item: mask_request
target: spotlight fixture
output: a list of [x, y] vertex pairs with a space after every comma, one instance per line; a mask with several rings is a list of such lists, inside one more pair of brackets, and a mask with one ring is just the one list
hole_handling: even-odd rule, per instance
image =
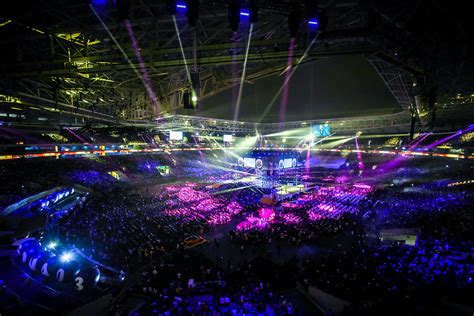
[[53, 241], [51, 241], [47, 246], [46, 248], [49, 249], [55, 249], [57, 245], [57, 243]]
[[190, 96], [189, 92], [184, 92], [183, 95], [183, 108], [186, 109], [191, 109], [193, 108], [190, 102]]
[[309, 26], [318, 27], [319, 23], [317, 18], [312, 18], [308, 20], [308, 24]]
[[306, 12], [306, 16], [308, 28], [312, 30], [325, 31], [327, 28], [328, 19], [327, 18], [327, 10], [323, 8], [319, 8], [319, 1], [315, 0], [306, 0], [305, 6]]
[[258, 22], [258, 9], [254, 1], [246, 8], [242, 8], [240, 11], [240, 18], [246, 22], [249, 21], [251, 24], [254, 23]]
[[240, 11], [240, 15], [244, 17], [248, 17], [250, 16], [250, 12], [248, 10], [244, 9]]
[[60, 257], [60, 261], [65, 263], [69, 262], [74, 259], [74, 257], [73, 253], [69, 252], [64, 252]]
[[191, 101], [194, 109], [198, 107], [198, 96], [200, 95], [201, 91], [200, 73], [197, 71], [191, 73], [192, 88], [191, 89]]
[[186, 109], [194, 109], [198, 108], [198, 96], [195, 90], [194, 89], [190, 89], [190, 92], [189, 90], [183, 93], [183, 108]]
[[92, 0], [91, 3], [94, 7], [103, 7], [107, 5], [107, 0]]
[[187, 7], [186, 3], [182, 2], [177, 2], [175, 6], [176, 10], [177, 11], [182, 12], [186, 12], [187, 8]]
[[318, 14], [318, 2], [320, 1], [315, 1], [307, 0], [305, 4], [306, 13], [306, 17], [308, 25], [311, 29], [317, 29], [319, 25]]

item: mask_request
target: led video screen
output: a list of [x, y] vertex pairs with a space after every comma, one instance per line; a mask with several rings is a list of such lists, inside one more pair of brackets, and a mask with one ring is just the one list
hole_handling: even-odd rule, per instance
[[331, 130], [330, 125], [328, 124], [315, 124], [317, 125], [312, 125], [311, 130], [312, 128], [312, 134], [316, 137], [323, 137], [330, 136]]
[[183, 132], [175, 131], [170, 131], [169, 137], [170, 135], [170, 140], [182, 140], [183, 138]]
[[244, 158], [244, 167], [256, 168], [255, 167], [256, 162], [255, 158]]

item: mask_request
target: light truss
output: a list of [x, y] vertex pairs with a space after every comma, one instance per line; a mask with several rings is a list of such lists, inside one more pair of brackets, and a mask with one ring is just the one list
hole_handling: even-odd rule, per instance
[[404, 110], [410, 110], [414, 103], [414, 98], [412, 95], [412, 88], [414, 81], [413, 75], [407, 71], [386, 61], [374, 56], [370, 56], [367, 58], [380, 76], [391, 93]]
[[[37, 0], [31, 12], [6, 24], [0, 23], [2, 30], [1, 46], [3, 62], [0, 66], [0, 94], [22, 98], [23, 104], [34, 104], [39, 98], [46, 108], [57, 103], [60, 111], [68, 111], [73, 107], [78, 111], [70, 111], [73, 116], [93, 118], [105, 122], [122, 122], [149, 119], [172, 112], [182, 104], [183, 93], [188, 87], [184, 71], [184, 62], [177, 44], [177, 35], [164, 1], [133, 1], [130, 11], [130, 20], [155, 92], [162, 106], [159, 111], [151, 106], [142, 83], [133, 70], [139, 66], [123, 22], [116, 19], [113, 6], [101, 16], [105, 24], [132, 63], [128, 63], [88, 5], [89, 1], [65, 3], [58, 0]], [[468, 94], [472, 65], [467, 48], [456, 58], [448, 58], [441, 54], [439, 65], [416, 65], [431, 59], [437, 45], [432, 38], [418, 37], [406, 31], [403, 26], [411, 20], [417, 1], [382, 0], [374, 2], [373, 8], [360, 6], [358, 1], [321, 1], [320, 6], [328, 13], [328, 25], [308, 54], [308, 62], [331, 55], [354, 54], [367, 56], [403, 110], [408, 111], [413, 103], [413, 73], [424, 75], [423, 69], [437, 69], [437, 74], [430, 76], [440, 81], [439, 88], [443, 89], [442, 79], [450, 84], [446, 90], [452, 96], [460, 92]], [[187, 63], [192, 64], [194, 50], [197, 57], [196, 63], [202, 83], [200, 99], [208, 98], [237, 84], [231, 73], [231, 63], [242, 63], [249, 24], [241, 23], [234, 44], [227, 19], [227, 0], [201, 0], [200, 16], [195, 29], [188, 26], [185, 14], [176, 15]], [[289, 39], [286, 19], [290, 11], [298, 11], [304, 15], [306, 0], [256, 0], [259, 11], [259, 22], [255, 24], [249, 53], [246, 80], [251, 82], [280, 73], [286, 65]], [[297, 40], [296, 56], [300, 57], [314, 34], [302, 22]], [[458, 39], [462, 34], [449, 33], [445, 46], [453, 47], [466, 42]], [[376, 126], [388, 125], [381, 121], [370, 123]], [[461, 91], [459, 85], [469, 86]], [[425, 50], [420, 49], [421, 44], [427, 46]], [[374, 23], [374, 13], [379, 19]], [[193, 45], [195, 35], [198, 45]], [[463, 80], [448, 80], [453, 77]], [[438, 29], [432, 34], [440, 34]], [[427, 40], [434, 45], [426, 45]], [[230, 52], [235, 48], [235, 56]]]
[[[180, 115], [172, 115], [156, 119], [152, 130], [157, 131], [179, 130], [184, 131], [203, 131], [221, 133], [234, 133], [255, 135], [257, 131], [262, 135], [274, 133], [284, 130], [304, 129], [316, 124], [330, 124], [332, 132], [339, 134], [354, 133], [358, 131], [362, 131], [378, 133], [397, 131], [405, 131], [410, 124], [410, 114], [406, 111], [394, 114], [349, 118], [344, 118], [328, 120], [318, 120], [298, 121], [282, 123], [259, 123], [245, 122]], [[129, 123], [132, 125], [143, 125], [151, 127], [151, 122], [135, 121]]]

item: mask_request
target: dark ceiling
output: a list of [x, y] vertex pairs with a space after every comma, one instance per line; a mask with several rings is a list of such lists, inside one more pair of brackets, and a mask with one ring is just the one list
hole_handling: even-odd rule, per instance
[[[402, 111], [400, 106], [391, 94], [376, 71], [363, 56], [335, 56], [321, 59], [298, 67], [288, 85], [288, 97], [285, 108], [281, 95], [274, 102], [272, 107], [270, 105], [275, 95], [284, 83], [285, 75], [277, 75], [259, 80], [252, 84], [246, 83], [244, 86], [242, 100], [240, 105], [238, 119], [250, 122], [278, 122], [280, 118], [280, 111], [285, 111], [283, 116], [286, 121], [292, 121], [327, 118], [384, 114]], [[200, 107], [196, 110], [179, 110], [180, 114], [219, 118], [228, 120], [233, 118], [233, 94], [238, 92], [237, 86], [200, 102]], [[271, 108], [265, 116], [261, 117], [267, 107]]]

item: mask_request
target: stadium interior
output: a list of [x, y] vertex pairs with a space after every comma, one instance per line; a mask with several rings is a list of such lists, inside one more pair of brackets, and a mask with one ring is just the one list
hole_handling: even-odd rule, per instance
[[0, 315], [294, 315], [298, 316], [409, 315], [474, 315], [474, 24], [469, 5], [431, 0], [71, 0], [17, 1], [1, 5], [0, 23]]

